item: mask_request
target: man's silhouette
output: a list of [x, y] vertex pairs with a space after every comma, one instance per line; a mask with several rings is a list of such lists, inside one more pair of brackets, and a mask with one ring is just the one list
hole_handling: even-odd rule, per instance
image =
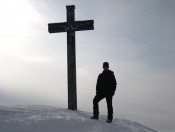
[[102, 99], [106, 98], [108, 113], [108, 117], [106, 122], [111, 123], [113, 118], [113, 112], [112, 99], [115, 92], [117, 83], [115, 78], [114, 73], [113, 71], [109, 70], [109, 64], [108, 62], [104, 62], [103, 65], [103, 69], [104, 69], [102, 73], [100, 74], [99, 75], [97, 80], [96, 89], [96, 95], [93, 100], [93, 117], [92, 115], [91, 119], [98, 119], [99, 117], [99, 108], [98, 104]]

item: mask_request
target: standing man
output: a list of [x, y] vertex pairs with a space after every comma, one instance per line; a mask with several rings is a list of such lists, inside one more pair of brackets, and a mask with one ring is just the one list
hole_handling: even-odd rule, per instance
[[97, 80], [96, 89], [96, 95], [93, 100], [93, 117], [92, 115], [91, 119], [98, 119], [99, 117], [99, 108], [98, 104], [102, 99], [106, 98], [108, 113], [107, 121], [105, 122], [111, 123], [113, 118], [113, 112], [112, 99], [115, 92], [117, 83], [115, 78], [114, 73], [113, 71], [109, 70], [109, 64], [108, 62], [104, 62], [103, 65], [103, 69], [104, 69], [102, 73], [100, 74], [99, 75]]

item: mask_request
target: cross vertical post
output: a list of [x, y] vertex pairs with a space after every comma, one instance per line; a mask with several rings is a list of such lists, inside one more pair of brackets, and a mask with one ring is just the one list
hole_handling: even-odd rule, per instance
[[69, 29], [67, 32], [67, 52], [68, 74], [68, 109], [75, 110], [77, 110], [77, 100], [76, 83], [76, 60], [75, 43], [75, 31], [72, 26], [74, 24], [75, 20], [75, 14], [74, 12], [75, 6], [68, 6], [66, 7], [67, 9], [67, 26]]
[[69, 5], [71, 6], [66, 6], [67, 12], [67, 22], [57, 23], [49, 23], [48, 25], [48, 29], [49, 33], [66, 32], [67, 32], [67, 59], [68, 77], [68, 109], [73, 110], [77, 110], [77, 100], [76, 83], [76, 53], [75, 36], [75, 31], [92, 30], [94, 29], [94, 21], [92, 20], [79, 21], [75, 21], [75, 6], [73, 5]]

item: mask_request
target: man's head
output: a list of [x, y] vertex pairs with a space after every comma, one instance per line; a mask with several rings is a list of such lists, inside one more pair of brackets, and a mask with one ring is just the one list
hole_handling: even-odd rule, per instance
[[104, 62], [103, 64], [103, 68], [104, 70], [108, 70], [109, 68], [109, 63], [108, 62]]

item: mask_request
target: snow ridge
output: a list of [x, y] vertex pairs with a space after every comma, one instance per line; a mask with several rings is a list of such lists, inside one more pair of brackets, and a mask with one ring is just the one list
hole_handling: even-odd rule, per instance
[[100, 120], [91, 120], [89, 117], [93, 114], [91, 113], [79, 111], [71, 111], [66, 109], [48, 106], [32, 105], [25, 105], [5, 106], [1, 106], [0, 104], [0, 131], [3, 132], [117, 132], [157, 132], [141, 124], [127, 120], [119, 119], [114, 119], [112, 124], [107, 123], [105, 122], [106, 118], [106, 116], [100, 116]]

